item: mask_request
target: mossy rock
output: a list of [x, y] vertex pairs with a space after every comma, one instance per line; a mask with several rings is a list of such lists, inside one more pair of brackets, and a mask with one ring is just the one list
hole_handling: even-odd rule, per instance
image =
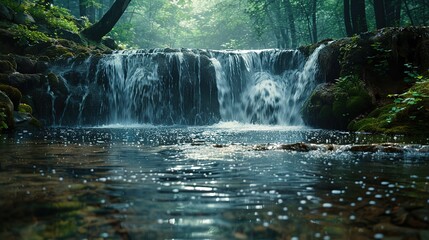
[[24, 103], [20, 103], [18, 107], [18, 111], [23, 113], [27, 113], [32, 114], [32, 107], [29, 105]]
[[0, 91], [2, 91], [9, 97], [12, 102], [14, 106], [14, 110], [17, 111], [18, 111], [18, 107], [21, 101], [22, 95], [20, 91], [16, 88], [8, 85], [0, 84]]
[[49, 47], [48, 47], [44, 53], [46, 56], [52, 59], [56, 59], [61, 58], [65, 59], [69, 58], [74, 57], [73, 51], [70, 49], [61, 45], [54, 45]]
[[14, 123], [13, 108], [13, 104], [7, 95], [2, 91], [0, 91], [0, 113], [4, 114], [3, 118], [2, 116], [2, 121], [7, 125], [5, 126], [1, 125], [0, 129], [4, 128], [7, 126], [8, 129], [14, 128]]
[[12, 73], [16, 71], [13, 66], [11, 62], [6, 60], [0, 60], [0, 73]]
[[57, 89], [59, 85], [59, 81], [57, 77], [54, 73], [50, 72], [52, 73], [48, 73], [47, 78], [49, 85], [52, 89]]
[[323, 128], [345, 130], [352, 120], [372, 110], [373, 106], [371, 99], [361, 80], [354, 76], [349, 76], [351, 77], [343, 78], [334, 84], [325, 84], [319, 85], [304, 105], [302, 112], [304, 121], [308, 125]]
[[348, 126], [350, 130], [368, 132], [377, 132], [397, 134], [416, 134], [420, 135], [429, 133], [429, 80], [417, 83], [407, 91], [405, 93], [398, 95], [394, 102], [386, 105], [380, 107], [371, 112], [367, 117], [351, 122]]

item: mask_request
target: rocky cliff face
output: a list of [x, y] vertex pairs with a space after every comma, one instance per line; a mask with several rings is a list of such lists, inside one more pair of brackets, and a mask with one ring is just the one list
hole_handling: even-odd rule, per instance
[[[309, 125], [315, 127], [359, 131], [403, 132], [405, 128], [397, 128], [396, 109], [391, 104], [405, 99], [398, 96], [407, 92], [418, 82], [427, 81], [429, 65], [429, 29], [424, 27], [418, 28], [411, 27], [407, 28], [389, 28], [335, 41], [325, 48], [319, 60], [323, 73], [321, 77], [324, 81], [313, 93], [303, 108], [303, 119]], [[367, 124], [354, 124], [364, 119], [374, 110], [378, 111], [387, 105], [391, 106], [384, 110], [385, 119], [377, 119], [386, 122], [383, 127], [374, 128]], [[424, 87], [419, 86], [420, 92], [414, 91], [418, 102], [410, 101], [408, 106], [417, 105], [421, 112], [417, 116], [427, 116], [428, 105], [422, 100], [426, 98]], [[414, 118], [406, 120], [405, 125], [416, 125], [416, 122], [425, 120]]]

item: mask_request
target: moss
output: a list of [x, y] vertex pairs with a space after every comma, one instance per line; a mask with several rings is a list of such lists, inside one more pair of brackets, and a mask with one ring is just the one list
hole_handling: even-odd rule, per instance
[[57, 89], [59, 85], [59, 81], [57, 77], [54, 73], [48, 73], [47, 78], [48, 82], [52, 89]]
[[10, 110], [6, 103], [2, 102], [0, 102], [1, 124], [0, 130], [5, 129], [9, 129], [14, 128], [14, 123], [13, 112], [11, 111]]
[[45, 51], [45, 55], [50, 58], [53, 59], [62, 58], [66, 59], [72, 57], [74, 57], [74, 55], [72, 52], [72, 50], [61, 45], [55, 45], [48, 47], [49, 48]]
[[20, 91], [16, 88], [8, 85], [2, 84], [0, 84], [0, 91], [3, 91], [10, 99], [14, 105], [14, 110], [17, 111], [18, 111], [18, 107], [21, 101], [22, 95]]
[[20, 112], [32, 114], [32, 107], [29, 105], [24, 103], [20, 103], [22, 104], [19, 104], [18, 111]]
[[396, 133], [428, 134], [429, 130], [429, 105], [429, 81], [424, 81], [416, 83], [416, 84], [403, 94], [395, 95], [396, 99], [391, 103], [378, 108], [373, 111], [366, 117], [362, 119], [354, 121], [348, 125], [350, 130], [357, 131], [373, 132]]
[[303, 111], [303, 117], [305, 122], [310, 125], [323, 128], [346, 129], [350, 122], [359, 116], [372, 110], [373, 106], [371, 99], [362, 81], [357, 76], [346, 76], [348, 77], [341, 78], [334, 84], [329, 84], [316, 89], [304, 106]]
[[42, 128], [43, 126], [43, 124], [37, 119], [33, 117], [30, 121], [29, 123], [30, 125], [35, 127], [38, 128]]

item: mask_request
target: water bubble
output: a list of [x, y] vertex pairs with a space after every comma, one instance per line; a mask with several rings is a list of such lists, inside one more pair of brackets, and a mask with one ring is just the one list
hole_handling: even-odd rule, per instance
[[337, 195], [342, 193], [342, 191], [340, 190], [332, 190], [331, 193]]
[[352, 221], [356, 220], [356, 216], [354, 215], [350, 215], [349, 219]]
[[104, 238], [108, 238], [109, 236], [109, 234], [107, 233], [102, 233], [101, 232], [100, 237]]
[[381, 233], [377, 233], [374, 235], [374, 239], [383, 239], [384, 237], [385, 236]]
[[325, 208], [329, 208], [333, 207], [333, 204], [331, 203], [323, 203], [322, 207], [323, 206]]

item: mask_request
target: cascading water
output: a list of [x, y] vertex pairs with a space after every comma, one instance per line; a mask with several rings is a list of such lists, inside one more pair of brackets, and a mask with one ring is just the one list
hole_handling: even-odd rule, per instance
[[[52, 117], [54, 125], [77, 125], [126, 124], [135, 123], [200, 125], [211, 124], [221, 121], [236, 121], [245, 123], [299, 125], [303, 124], [300, 114], [301, 107], [316, 85], [317, 60], [321, 46], [307, 59], [297, 50], [222, 51], [182, 50], [163, 49], [124, 51], [119, 51], [88, 63], [82, 63], [79, 67], [73, 66], [65, 71], [56, 71], [61, 75], [69, 94], [64, 104], [56, 104], [64, 107], [51, 112], [59, 115]], [[76, 75], [71, 72], [79, 72], [80, 80], [76, 81]], [[53, 102], [59, 99], [53, 98]]]

